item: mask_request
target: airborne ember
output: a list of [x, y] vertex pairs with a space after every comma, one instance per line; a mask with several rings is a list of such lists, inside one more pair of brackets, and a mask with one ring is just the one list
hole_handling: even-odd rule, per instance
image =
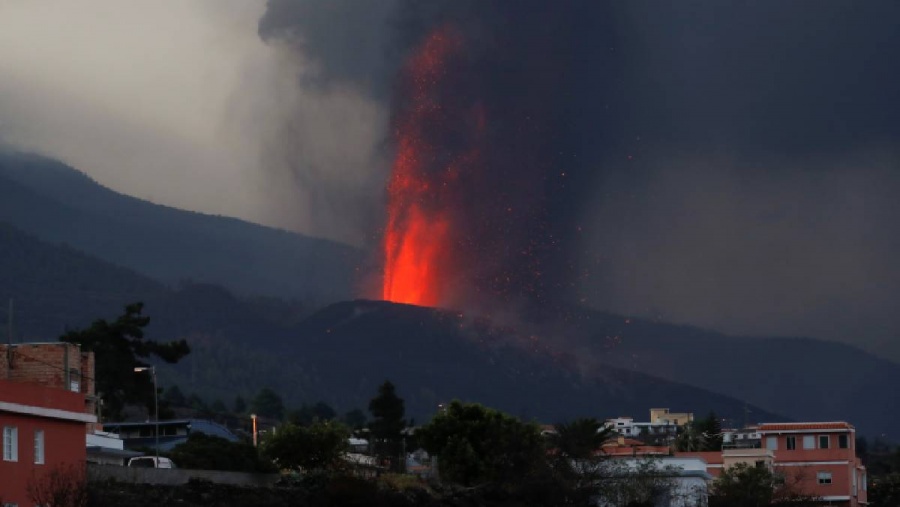
[[434, 140], [435, 126], [455, 120], [447, 117], [459, 113], [446, 107], [440, 100], [448, 63], [460, 49], [461, 39], [450, 27], [444, 27], [434, 31], [410, 58], [403, 75], [403, 87], [410, 95], [408, 104], [395, 122], [396, 155], [388, 188], [388, 217], [384, 240], [384, 273], [383, 298], [390, 301], [429, 306], [436, 306], [446, 301], [453, 272], [453, 250], [458, 243], [459, 225], [445, 207], [453, 200], [453, 195], [461, 190], [459, 177], [460, 165], [472, 164], [478, 153], [447, 152], [446, 147]]

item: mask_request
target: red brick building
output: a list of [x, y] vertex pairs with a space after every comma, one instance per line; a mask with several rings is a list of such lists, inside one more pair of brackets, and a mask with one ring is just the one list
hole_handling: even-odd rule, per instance
[[80, 467], [85, 463], [86, 455], [85, 439], [86, 425], [96, 423], [96, 416], [84, 412], [85, 396], [80, 393], [23, 382], [0, 381], [0, 430], [3, 436], [0, 445], [0, 504], [27, 506], [35, 505], [26, 492], [30, 480], [39, 480], [43, 474], [57, 466], [70, 464]]
[[[97, 402], [94, 378], [95, 365], [94, 354], [90, 352], [82, 352], [78, 345], [61, 342], [50, 342], [46, 343], [27, 343], [8, 345], [0, 345], [0, 380], [33, 384], [82, 393], [84, 397], [83, 413], [97, 414]], [[92, 426], [87, 430], [94, 430]]]
[[0, 446], [0, 503], [23, 506], [35, 504], [27, 496], [27, 484], [59, 465], [73, 465], [81, 469], [86, 460], [86, 435], [97, 427], [93, 353], [83, 353], [77, 345], [59, 342], [0, 345]]

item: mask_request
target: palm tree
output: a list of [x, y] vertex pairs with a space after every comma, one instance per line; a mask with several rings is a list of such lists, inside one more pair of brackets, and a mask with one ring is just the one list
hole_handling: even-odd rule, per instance
[[562, 455], [574, 459], [589, 459], [601, 448], [603, 443], [613, 434], [613, 429], [594, 418], [579, 418], [567, 423], [555, 424], [556, 434], [552, 436], [552, 442]]

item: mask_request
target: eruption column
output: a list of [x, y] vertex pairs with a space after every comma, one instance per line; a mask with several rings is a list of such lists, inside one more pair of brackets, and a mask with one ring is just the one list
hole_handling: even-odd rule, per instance
[[447, 63], [459, 49], [460, 41], [451, 29], [441, 28], [433, 32], [410, 57], [401, 77], [401, 93], [405, 93], [394, 119], [394, 134], [397, 150], [388, 186], [387, 221], [384, 237], [384, 267], [383, 300], [427, 306], [440, 305], [446, 295], [453, 246], [457, 244], [452, 214], [445, 209], [454, 190], [458, 162], [447, 156], [439, 138], [434, 140], [430, 132], [441, 131], [436, 127], [446, 122], [448, 113], [440, 99], [447, 72]]

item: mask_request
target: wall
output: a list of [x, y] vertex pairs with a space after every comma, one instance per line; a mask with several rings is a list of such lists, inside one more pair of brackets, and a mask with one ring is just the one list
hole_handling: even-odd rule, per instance
[[274, 485], [281, 476], [277, 474], [257, 474], [237, 472], [178, 469], [133, 468], [108, 465], [88, 464], [88, 480], [98, 482], [111, 479], [120, 482], [139, 484], [177, 485], [187, 484], [190, 479], [207, 480], [219, 484], [266, 487]]
[[[22, 506], [35, 504], [27, 496], [27, 483], [34, 477], [38, 477], [55, 467], [66, 464], [80, 466], [86, 461], [85, 421], [10, 412], [0, 409], [0, 437], [2, 437], [2, 427], [9, 426], [17, 428], [18, 459], [14, 462], [3, 461], [0, 452], [0, 498], [3, 502], [18, 504]], [[77, 393], [34, 385], [9, 382], [0, 380], [0, 401], [33, 407], [81, 413], [84, 405], [84, 397]], [[44, 431], [44, 464], [35, 464], [34, 434], [36, 430]]]

